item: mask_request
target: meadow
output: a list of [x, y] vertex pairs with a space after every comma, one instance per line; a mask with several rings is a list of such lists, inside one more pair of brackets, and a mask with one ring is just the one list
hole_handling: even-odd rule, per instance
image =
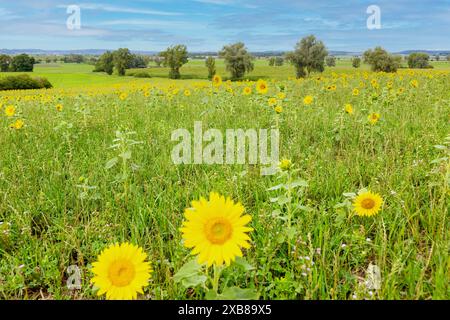
[[[393, 74], [370, 72], [367, 66], [357, 70], [342, 62], [323, 73], [297, 80], [292, 66], [268, 67], [265, 61], [259, 61], [247, 80], [238, 82], [227, 81], [223, 65], [219, 63], [218, 72], [225, 80], [215, 85], [206, 79], [206, 70], [202, 61], [192, 61], [181, 70], [184, 80], [168, 80], [166, 68], [149, 68], [150, 80], [95, 74], [89, 65], [38, 65], [33, 74], [47, 77], [55, 86], [49, 90], [0, 92], [0, 299], [97, 299], [96, 291], [91, 283], [92, 265], [103, 250], [113, 243], [130, 242], [143, 248], [154, 272], [140, 299], [258, 298], [263, 299], [449, 299], [449, 231], [450, 135], [449, 128], [450, 80], [448, 63], [442, 63], [432, 70], [401, 70]], [[174, 165], [170, 155], [176, 143], [170, 140], [172, 132], [181, 127], [193, 131], [194, 121], [202, 121], [204, 129], [255, 128], [279, 128], [281, 137], [280, 156], [292, 163], [272, 176], [260, 176], [259, 165]], [[195, 264], [190, 250], [184, 246], [181, 230], [185, 209], [192, 207], [192, 201], [207, 197], [213, 191], [240, 202], [251, 219], [250, 247], [243, 250], [243, 256], [223, 269], [220, 283], [211, 269]], [[380, 212], [372, 216], [358, 216], [352, 205], [357, 195], [365, 190], [376, 192], [384, 199]], [[81, 273], [81, 287], [75, 290], [67, 288], [68, 266], [77, 266]], [[268, 92], [258, 92], [258, 79], [265, 79]]]

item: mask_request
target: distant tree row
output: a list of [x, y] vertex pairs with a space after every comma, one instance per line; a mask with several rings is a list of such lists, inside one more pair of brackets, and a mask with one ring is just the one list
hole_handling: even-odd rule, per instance
[[101, 55], [97, 61], [95, 65], [94, 72], [105, 72], [110, 75], [112, 75], [115, 69], [120, 76], [124, 76], [126, 72], [126, 69], [141, 68], [146, 68], [150, 61], [150, 57], [140, 55], [132, 54], [129, 49], [125, 48], [121, 48], [117, 50], [112, 52], [108, 51]]
[[14, 56], [10, 56], [3, 54], [0, 57], [0, 72], [32, 72], [34, 68], [34, 65], [36, 62], [35, 58], [30, 56], [26, 54], [22, 54]]

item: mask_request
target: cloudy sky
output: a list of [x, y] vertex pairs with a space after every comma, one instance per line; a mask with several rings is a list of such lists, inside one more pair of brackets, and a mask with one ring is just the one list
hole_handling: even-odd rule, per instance
[[[307, 0], [121, 0], [86, 0], [86, 2], [74, 0], [0, 0], [0, 48], [13, 49], [114, 49], [120, 47], [127, 47], [133, 50], [158, 51], [172, 44], [181, 43], [187, 45], [190, 51], [217, 51], [225, 44], [243, 40], [251, 51], [284, 50], [292, 48], [299, 38], [312, 33], [323, 40], [330, 50], [361, 51], [379, 44], [394, 52], [409, 49], [450, 50], [450, 0]], [[381, 29], [371, 30], [367, 29], [367, 8], [371, 5], [377, 5], [381, 11]], [[81, 13], [81, 30], [71, 30], [67, 28], [68, 13], [67, 8], [70, 4], [79, 6]]]

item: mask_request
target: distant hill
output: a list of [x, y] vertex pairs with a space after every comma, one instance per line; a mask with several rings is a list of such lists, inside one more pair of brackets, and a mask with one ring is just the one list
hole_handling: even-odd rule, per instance
[[[109, 50], [106, 49], [94, 49], [72, 50], [52, 50], [30, 49], [0, 49], [0, 54], [16, 55], [24, 53], [34, 55], [66, 55], [70, 54], [93, 55], [100, 55]], [[444, 55], [442, 56], [450, 55], [450, 50], [406, 50], [394, 53], [395, 54], [408, 55], [414, 52], [423, 52], [432, 55]], [[253, 56], [259, 57], [280, 56], [284, 55], [287, 51], [264, 51], [262, 52], [252, 52]], [[331, 50], [328, 54], [335, 56], [357, 56], [362, 55], [362, 52], [340, 51], [335, 51]], [[190, 52], [190, 56], [212, 56], [217, 55], [217, 52], [207, 51], [203, 52]], [[159, 51], [132, 51], [132, 53], [146, 55], [155, 55], [159, 53]]]

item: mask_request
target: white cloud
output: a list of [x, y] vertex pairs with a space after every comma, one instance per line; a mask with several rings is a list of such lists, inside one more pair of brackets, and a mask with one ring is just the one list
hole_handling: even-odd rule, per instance
[[[96, 10], [110, 12], [122, 13], [139, 14], [149, 15], [172, 16], [178, 16], [183, 15], [182, 13], [169, 11], [150, 10], [146, 9], [141, 9], [126, 7], [113, 6], [100, 4], [90, 3], [81, 3], [79, 5], [81, 9], [88, 10]], [[67, 5], [58, 5], [57, 8], [67, 8]]]

